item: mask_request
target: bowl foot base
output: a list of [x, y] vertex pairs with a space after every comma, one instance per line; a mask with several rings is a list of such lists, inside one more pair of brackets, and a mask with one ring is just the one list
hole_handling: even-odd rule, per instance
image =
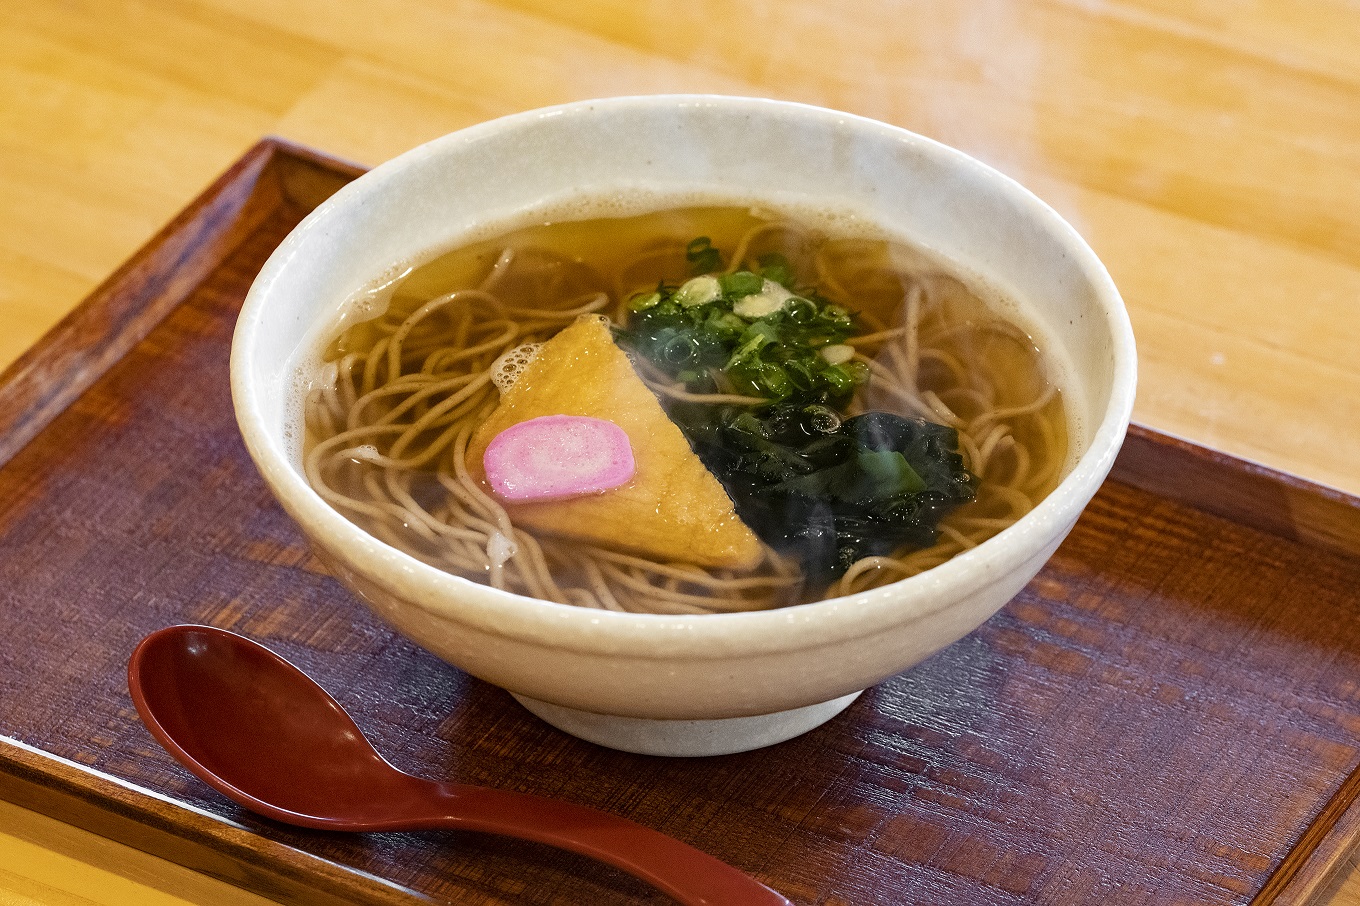
[[732, 754], [772, 745], [805, 733], [836, 716], [861, 694], [857, 692], [826, 702], [775, 713], [745, 717], [701, 720], [642, 719], [601, 714], [560, 706], [512, 693], [513, 697], [532, 713], [553, 726], [576, 737], [610, 748], [639, 754], [688, 757]]

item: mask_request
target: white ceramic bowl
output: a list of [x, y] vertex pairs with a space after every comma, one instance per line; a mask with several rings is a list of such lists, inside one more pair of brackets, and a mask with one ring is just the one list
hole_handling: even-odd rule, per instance
[[[316, 209], [269, 258], [246, 299], [233, 342], [231, 370], [234, 405], [246, 444], [266, 482], [339, 578], [390, 624], [448, 662], [509, 691], [530, 710], [567, 732], [612, 747], [651, 754], [700, 755], [741, 751], [791, 738], [831, 718], [862, 690], [914, 665], [977, 627], [1019, 591], [1049, 558], [1103, 480], [1124, 437], [1135, 393], [1135, 350], [1127, 313], [1107, 272], [1075, 231], [1047, 206], [1012, 180], [957, 151], [890, 125], [824, 109], [767, 100], [704, 96], [655, 96], [584, 102], [511, 116], [445, 136], [375, 168]], [[1060, 486], [1022, 520], [985, 543], [924, 574], [861, 594], [773, 611], [701, 616], [634, 615], [575, 608], [502, 592], [437, 570], [369, 536], [322, 501], [302, 477], [297, 438], [299, 366], [333, 329], [344, 301], [391, 266], [522, 220], [525, 214], [584, 194], [612, 197], [624, 208], [657, 207], [698, 197], [849, 210], [951, 259], [1022, 302], [1065, 377], [1077, 454]]]

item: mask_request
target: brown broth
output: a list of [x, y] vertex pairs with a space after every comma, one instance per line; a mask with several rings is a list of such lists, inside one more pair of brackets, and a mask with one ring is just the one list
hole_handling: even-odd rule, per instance
[[[687, 279], [686, 243], [703, 235], [727, 256], [744, 244], [748, 261], [770, 251], [784, 254], [803, 283], [812, 283], [821, 295], [858, 314], [865, 336], [901, 328], [913, 292], [922, 300], [918, 320], [921, 352], [916, 391], [932, 407], [948, 406], [962, 426], [979, 425], [978, 435], [963, 445], [971, 466], [983, 459], [979, 499], [947, 516], [938, 558], [928, 551], [911, 555], [922, 569], [999, 531], [1056, 487], [1067, 463], [1069, 431], [1061, 393], [1030, 332], [999, 312], [1007, 306], [920, 250], [887, 238], [828, 237], [788, 217], [742, 206], [681, 208], [632, 217], [535, 224], [442, 254], [415, 268], [396, 285], [379, 316], [346, 328], [328, 345], [323, 358], [340, 365], [371, 353], [406, 318], [443, 293], [480, 286], [507, 249], [514, 250], [515, 267], [493, 290], [505, 307], [564, 311], [592, 292], [609, 296], [604, 312], [617, 320], [626, 318], [626, 302], [634, 293]], [[421, 361], [486, 314], [487, 302], [474, 296], [462, 306], [453, 302], [421, 322], [405, 339], [402, 373], [421, 370]], [[448, 539], [437, 530], [431, 540], [390, 515], [364, 514], [351, 507], [347, 515], [380, 537], [430, 562], [484, 580], [491, 568], [478, 568], [470, 551], [468, 568], [449, 567], [437, 550]], [[884, 409], [906, 415], [920, 414], [876, 377], [857, 396], [851, 410]], [[338, 493], [368, 500], [382, 483], [366, 463], [336, 470]], [[433, 513], [445, 491], [434, 475], [442, 455], [415, 471], [429, 473], [409, 483], [409, 495]], [[908, 352], [897, 342], [853, 342], [881, 366], [902, 372]], [[345, 427], [318, 415], [315, 393], [306, 417], [308, 451]], [[369, 366], [367, 374], [356, 372], [333, 408], [377, 385], [383, 366]], [[876, 567], [843, 592], [899, 578], [908, 571]], [[365, 411], [368, 421], [379, 421], [397, 405], [397, 396], [372, 400]], [[500, 350], [493, 349], [468, 361], [468, 372], [488, 368]], [[777, 603], [816, 599], [828, 589], [801, 589]], [[437, 394], [412, 406], [403, 418], [415, 418], [439, 402]], [[1051, 388], [1051, 398], [1035, 412], [1005, 414], [1038, 399]], [[585, 581], [564, 567], [559, 585], [575, 587]], [[439, 435], [434, 427], [420, 436], [421, 443]], [[389, 440], [385, 434], [373, 440], [379, 451]], [[477, 416], [495, 403], [493, 390]]]

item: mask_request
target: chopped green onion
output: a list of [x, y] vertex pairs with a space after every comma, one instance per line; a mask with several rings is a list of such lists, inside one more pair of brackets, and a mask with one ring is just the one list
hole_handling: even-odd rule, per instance
[[691, 267], [691, 275], [699, 275], [708, 274], [721, 269], [722, 265], [721, 255], [718, 250], [711, 245], [710, 237], [702, 236], [691, 241], [686, 248], [686, 257]]
[[824, 379], [834, 387], [839, 393], [848, 393], [853, 391], [859, 382], [841, 365], [833, 365], [824, 369], [821, 373]]
[[688, 308], [709, 303], [720, 297], [722, 293], [721, 286], [718, 279], [709, 275], [702, 275], [691, 279], [681, 286], [674, 296], [674, 301], [683, 307]]
[[739, 298], [761, 292], [764, 284], [764, 278], [748, 271], [739, 271], [734, 273], [722, 276], [720, 280], [723, 294], [730, 299], [735, 300]]
[[861, 361], [852, 360], [836, 367], [842, 368], [849, 374], [856, 384], [864, 384], [869, 381], [871, 373], [868, 365]]
[[819, 405], [813, 405], [804, 408], [803, 412], [809, 419], [810, 426], [816, 431], [823, 434], [829, 434], [836, 431], [841, 427], [842, 419], [835, 411], [827, 407]]
[[747, 322], [734, 314], [729, 312], [725, 312], [711, 322], [715, 328], [721, 329], [725, 332], [731, 332], [738, 336], [746, 330], [748, 326]]
[[734, 313], [748, 319], [762, 318], [781, 310], [786, 302], [792, 297], [788, 290], [773, 281], [764, 281], [760, 293], [746, 296], [737, 301], [733, 307]]
[[758, 372], [760, 384], [775, 398], [782, 398], [788, 395], [792, 389], [791, 383], [784, 369], [777, 365], [766, 363], [761, 363]]
[[844, 344], [833, 344], [822, 347], [819, 352], [822, 358], [831, 365], [841, 365], [851, 360], [855, 353], [854, 347]]
[[640, 293], [635, 295], [630, 299], [629, 306], [631, 311], [638, 312], [646, 310], [653, 307], [662, 301], [662, 295], [658, 292], [653, 292], [649, 294], [644, 294]]
[[767, 343], [779, 339], [780, 332], [777, 326], [766, 320], [761, 319], [747, 325], [743, 322], [745, 329], [738, 342], [746, 343], [753, 337], [763, 337]]
[[778, 252], [772, 252], [760, 256], [757, 260], [761, 276], [780, 284], [791, 290], [793, 289], [793, 276], [791, 267], [786, 257]]
[[815, 387], [817, 379], [816, 374], [805, 360], [792, 360], [784, 364], [785, 371], [797, 391], [810, 391]]
[[752, 334], [748, 330], [748, 335], [743, 336], [743, 344], [732, 354], [727, 363], [729, 368], [744, 362], [766, 345], [772, 342], [771, 338], [760, 332]]
[[819, 317], [819, 312], [815, 303], [808, 299], [798, 296], [794, 296], [786, 301], [783, 306], [789, 318], [793, 323], [801, 325], [811, 324]]
[[693, 337], [681, 334], [672, 337], [661, 349], [662, 358], [668, 363], [675, 365], [688, 363], [695, 358], [698, 351], [698, 345]]

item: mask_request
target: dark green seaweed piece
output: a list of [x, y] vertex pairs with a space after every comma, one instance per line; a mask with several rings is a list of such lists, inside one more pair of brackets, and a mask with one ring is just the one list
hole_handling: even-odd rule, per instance
[[698, 237], [686, 247], [693, 277], [680, 287], [661, 285], [630, 300], [628, 324], [615, 330], [620, 344], [693, 393], [754, 395], [768, 401], [758, 406], [669, 401], [668, 413], [731, 496], [741, 517], [768, 545], [798, 558], [812, 582], [830, 582], [861, 557], [891, 554], [905, 545], [927, 547], [937, 541], [939, 519], [976, 496], [976, 479], [965, 469], [953, 428], [877, 410], [842, 420], [842, 411], [868, 377], [867, 367], [832, 349], [860, 331], [853, 315], [798, 281], [787, 260], [776, 252], [759, 257], [756, 271], [720, 272], [723, 258], [707, 237]]
[[741, 518], [765, 541], [782, 552], [796, 556], [814, 581], [831, 581], [859, 558], [891, 554], [904, 544], [924, 548], [937, 542], [939, 519], [976, 496], [976, 479], [965, 469], [954, 428], [876, 410], [828, 427], [820, 407], [774, 407], [760, 414], [728, 407], [689, 405], [673, 407], [671, 416], [686, 434], [698, 454], [731, 495]]

